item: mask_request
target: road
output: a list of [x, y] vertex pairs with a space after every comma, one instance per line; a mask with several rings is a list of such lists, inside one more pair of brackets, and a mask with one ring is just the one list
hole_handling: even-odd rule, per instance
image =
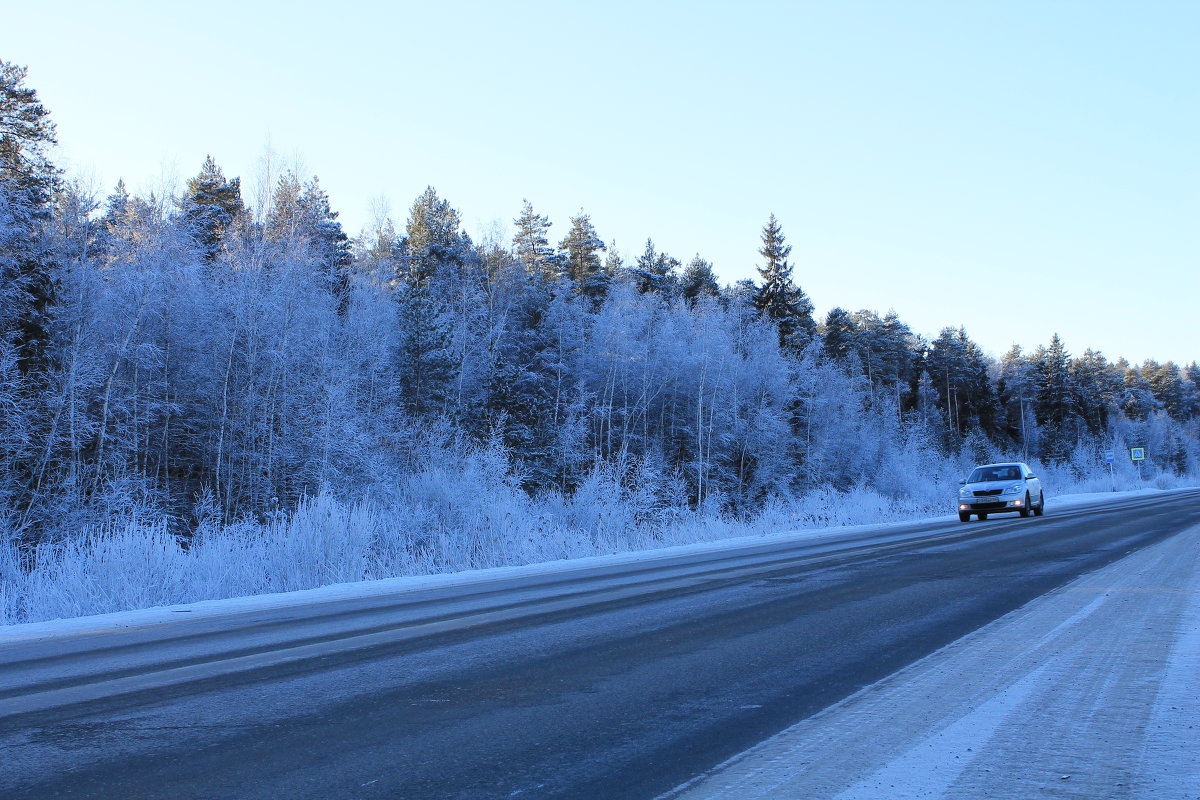
[[1124, 501], [1103, 510], [1049, 512], [1040, 519], [997, 518], [968, 524], [939, 522], [908, 526], [935, 536], [905, 546], [864, 548], [754, 575], [714, 576], [645, 596], [397, 642], [372, 649], [336, 653], [199, 683], [156, 689], [0, 719], [0, 798], [501, 798], [653, 798], [1084, 573], [1199, 524], [1198, 492]]

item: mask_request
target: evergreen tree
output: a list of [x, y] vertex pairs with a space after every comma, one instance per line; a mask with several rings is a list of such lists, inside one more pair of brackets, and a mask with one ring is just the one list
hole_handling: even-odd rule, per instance
[[328, 197], [316, 177], [302, 185], [294, 173], [287, 171], [279, 178], [264, 224], [264, 236], [277, 250], [276, 257], [287, 255], [308, 262], [319, 285], [338, 298], [339, 315], [345, 315], [349, 299], [349, 272], [353, 260], [348, 239], [337, 219], [338, 214], [331, 209]]
[[206, 263], [212, 263], [220, 252], [223, 244], [233, 227], [241, 221], [246, 211], [241, 195], [240, 178], [226, 179], [221, 169], [210, 154], [206, 159], [199, 174], [189, 180], [181, 204], [184, 225], [197, 244], [202, 258]]
[[615, 241], [608, 246], [604, 266], [604, 272], [611, 280], [615, 279], [625, 271], [625, 265], [619, 251], [617, 250]]
[[844, 360], [857, 350], [857, 332], [855, 323], [850, 314], [844, 308], [836, 307], [829, 311], [822, 329], [823, 349], [828, 357], [838, 360]]
[[315, 261], [320, 283], [338, 299], [338, 314], [344, 317], [347, 312], [350, 288], [350, 273], [353, 261], [349, 239], [338, 219], [338, 212], [332, 210], [328, 195], [320, 185], [319, 179], [315, 176], [304, 185], [299, 201], [299, 210], [303, 222], [310, 254]]
[[529, 201], [525, 199], [522, 214], [513, 221], [516, 229], [512, 242], [514, 255], [521, 264], [545, 283], [550, 283], [557, 279], [561, 269], [561, 259], [549, 242], [548, 235], [551, 224], [547, 217], [536, 213]]
[[678, 283], [678, 270], [680, 262], [666, 253], [657, 252], [652, 239], [647, 239], [645, 249], [633, 268], [635, 283], [640, 293], [653, 293], [670, 296]]
[[113, 191], [106, 199], [104, 205], [104, 211], [100, 221], [101, 236], [103, 249], [107, 254], [112, 244], [118, 229], [125, 224], [129, 217], [131, 200], [124, 179], [119, 179]]
[[570, 230], [559, 246], [564, 274], [574, 285], [579, 293], [594, 299], [602, 298], [607, 291], [608, 277], [605, 273], [599, 253], [605, 249], [605, 244], [598, 236], [589, 216], [581, 211], [578, 215], [572, 217]]
[[402, 401], [406, 410], [417, 416], [448, 411], [455, 366], [455, 327], [467, 310], [459, 303], [472, 297], [473, 285], [482, 281], [486, 272], [468, 237], [459, 230], [460, 215], [446, 200], [440, 199], [432, 185], [418, 197], [411, 208], [402, 247], [404, 255], [396, 281], [399, 329], [398, 355]]
[[967, 335], [964, 328], [946, 327], [931, 344], [924, 360], [924, 365], [937, 391], [937, 404], [943, 408], [950, 430], [964, 437], [973, 426], [979, 426], [984, 434], [990, 436], [996, 433], [998, 411], [994, 388], [989, 375], [987, 362], [978, 346]]
[[1117, 363], [1117, 369], [1122, 373], [1122, 384], [1121, 407], [1126, 417], [1132, 420], [1139, 421], [1147, 419], [1158, 406], [1149, 383], [1138, 369], [1122, 358]]
[[265, 219], [264, 228], [264, 236], [270, 241], [284, 245], [293, 243], [302, 236], [302, 213], [300, 204], [302, 192], [302, 184], [290, 169], [280, 177], [272, 196], [270, 206]]
[[1078, 407], [1075, 389], [1071, 373], [1071, 358], [1057, 332], [1052, 338], [1049, 347], [1039, 347], [1032, 358], [1034, 389], [1034, 408], [1037, 419], [1044, 429], [1043, 450], [1045, 455], [1054, 459], [1064, 459], [1069, 455], [1078, 437], [1077, 425]]
[[1182, 421], [1188, 418], [1188, 406], [1182, 377], [1177, 366], [1171, 361], [1161, 364], [1152, 360], [1146, 360], [1142, 366], [1142, 374], [1147, 381], [1158, 405], [1164, 409], [1171, 418]]
[[860, 360], [872, 385], [894, 390], [899, 404], [906, 390], [910, 393], [914, 390], [918, 378], [913, 367], [918, 357], [917, 339], [893, 309], [882, 319], [874, 312], [862, 309], [850, 316], [856, 331], [854, 337]]
[[34, 89], [24, 86], [27, 69], [0, 59], [0, 344], [7, 343], [15, 349], [15, 364], [20, 374], [40, 385], [50, 369], [50, 327], [55, 299], [53, 260], [46, 233], [51, 217], [51, 204], [59, 183], [59, 172], [49, 160], [48, 149], [56, 143], [55, 126]]
[[460, 272], [472, 259], [472, 245], [466, 234], [460, 231], [460, 215], [447, 201], [440, 198], [431, 185], [415, 201], [411, 208], [404, 241], [405, 261], [403, 268], [411, 285], [425, 285], [440, 272], [443, 278], [449, 278], [448, 272]]
[[1108, 430], [1112, 410], [1121, 389], [1121, 377], [1108, 362], [1102, 353], [1089, 348], [1072, 362], [1071, 375], [1074, 386], [1078, 410], [1089, 432], [1097, 437]]
[[1200, 417], [1200, 364], [1193, 360], [1185, 369], [1185, 373], [1187, 380], [1187, 384], [1185, 387], [1185, 395], [1187, 399], [1187, 403], [1188, 413], [1190, 418], [1196, 418]]
[[701, 297], [718, 297], [720, 293], [720, 288], [713, 270], [712, 264], [697, 254], [684, 269], [679, 281], [680, 293], [690, 305]]
[[765, 262], [758, 269], [762, 282], [757, 291], [754, 302], [756, 309], [774, 322], [778, 329], [781, 346], [795, 351], [803, 348], [811, 339], [816, 331], [816, 324], [812, 317], [813, 305], [803, 290], [794, 284], [792, 276], [792, 266], [787, 260], [792, 248], [788, 245], [778, 220], [772, 213], [761, 235], [763, 245], [759, 252]]

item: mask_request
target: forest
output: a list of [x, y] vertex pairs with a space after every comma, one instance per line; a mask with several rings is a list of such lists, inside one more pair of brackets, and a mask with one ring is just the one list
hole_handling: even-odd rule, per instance
[[[137, 196], [123, 184], [99, 194], [54, 166], [55, 126], [21, 67], [0, 61], [0, 624], [388, 576], [562, 558], [799, 527], [949, 513], [956, 481], [972, 463], [1011, 457], [1038, 464], [1054, 491], [1178, 485], [1200, 473], [1200, 366], [1148, 361], [1135, 365], [1053, 337], [1030, 353], [1014, 347], [997, 360], [985, 354], [962, 327], [947, 327], [931, 340], [911, 331], [895, 311], [833, 309], [820, 320], [801, 284], [810, 265], [793, 265], [782, 222], [770, 215], [761, 231], [758, 280], [722, 285], [704, 257], [676, 258], [647, 241], [641, 253], [618, 253], [582, 210], [558, 229], [528, 201], [514, 214], [512, 238], [475, 241], [463, 230], [460, 212], [431, 186], [414, 200], [403, 222], [381, 216], [351, 237], [316, 177], [282, 170], [254, 205], [211, 156], [177, 192]], [[1130, 446], [1147, 447], [1148, 461], [1135, 468], [1126, 455]], [[1119, 454], [1112, 478], [1102, 453]]]

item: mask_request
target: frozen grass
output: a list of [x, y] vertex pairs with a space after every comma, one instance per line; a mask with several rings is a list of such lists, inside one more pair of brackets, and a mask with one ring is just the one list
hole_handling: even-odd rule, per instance
[[[328, 494], [307, 500], [291, 514], [270, 522], [203, 526], [184, 547], [159, 520], [134, 517], [38, 548], [23, 568], [13, 547], [0, 544], [0, 624], [40, 621], [215, 599], [280, 592], [380, 578], [524, 564], [801, 529], [832, 527], [946, 515], [957, 483], [958, 465], [946, 464], [903, 487], [894, 475], [890, 495], [863, 484], [844, 491], [824, 486], [797, 498], [771, 501], [751, 519], [738, 519], [711, 509], [690, 510], [670, 504], [667, 490], [630, 489], [605, 472], [595, 472], [570, 497], [553, 493], [532, 499], [518, 488], [502, 458], [484, 451], [471, 457], [435, 459], [424, 470], [395, 484], [387, 495], [351, 504]], [[1088, 476], [1036, 466], [1056, 494], [1110, 491], [1109, 474]], [[1139, 484], [1134, 475], [1122, 474], [1117, 488], [1171, 488], [1189, 483], [1164, 474]]]

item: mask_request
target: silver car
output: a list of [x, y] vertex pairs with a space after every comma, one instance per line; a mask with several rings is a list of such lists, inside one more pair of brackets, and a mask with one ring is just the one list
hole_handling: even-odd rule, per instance
[[1031, 515], [1040, 516], [1044, 513], [1045, 500], [1041, 482], [1026, 463], [1009, 462], [977, 466], [965, 480], [960, 481], [958, 510], [960, 521], [967, 522], [973, 513], [982, 521], [992, 513], [1018, 512], [1023, 518]]

